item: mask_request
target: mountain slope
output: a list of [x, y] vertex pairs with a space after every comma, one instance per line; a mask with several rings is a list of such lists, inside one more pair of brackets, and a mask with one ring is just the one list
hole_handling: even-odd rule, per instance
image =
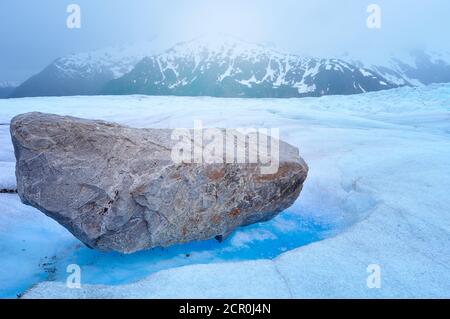
[[354, 94], [387, 89], [404, 86], [415, 86], [450, 82], [450, 53], [443, 53], [416, 51], [400, 55], [387, 55], [377, 52], [375, 58], [370, 58], [365, 54], [344, 55], [340, 58], [332, 58], [324, 59], [294, 55], [280, 52], [266, 46], [251, 44], [229, 36], [205, 36], [188, 42], [180, 43], [161, 54], [154, 55], [151, 48], [156, 46], [154, 42], [118, 48], [108, 48], [88, 53], [76, 54], [57, 59], [38, 74], [32, 77], [15, 89], [11, 88], [0, 89], [0, 96], [9, 97], [88, 95], [109, 94], [113, 95], [130, 94], [234, 97], [256, 97], [279, 98]]
[[230, 38], [217, 42], [213, 39], [202, 38], [179, 44], [161, 54], [144, 58], [133, 70], [120, 78], [109, 82], [102, 91], [103, 94], [138, 94], [161, 95], [214, 96], [223, 97], [293, 97], [316, 96], [336, 94], [352, 94], [393, 88], [397, 86], [371, 70], [357, 67], [340, 59], [326, 59], [304, 58], [295, 55], [282, 53], [259, 45], [253, 45]]
[[375, 59], [357, 57], [346, 54], [343, 58], [353, 64], [373, 70], [392, 82], [400, 86], [410, 85], [414, 86], [427, 85], [435, 83], [450, 83], [450, 52], [431, 52], [420, 50], [416, 50], [400, 54], [390, 54], [385, 56], [379, 53]]
[[146, 56], [152, 53], [149, 44], [132, 45], [134, 46], [108, 48], [87, 53], [75, 54], [60, 58], [56, 60], [39, 73], [33, 76], [22, 84], [12, 93], [11, 97], [50, 96], [83, 95], [96, 95], [100, 90], [108, 81], [118, 78], [132, 69], [136, 63]]
[[0, 81], [0, 98], [8, 98], [16, 88], [18, 85], [19, 84], [15, 82], [5, 81]]

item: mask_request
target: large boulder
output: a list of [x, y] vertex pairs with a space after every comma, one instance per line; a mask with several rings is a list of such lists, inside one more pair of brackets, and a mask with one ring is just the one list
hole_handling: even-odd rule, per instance
[[[263, 172], [261, 163], [218, 163], [214, 164], [179, 162], [173, 160], [173, 150], [177, 141], [173, 139], [173, 129], [136, 129], [112, 123], [39, 113], [27, 113], [16, 117], [12, 120], [10, 128], [17, 161], [16, 170], [18, 192], [22, 201], [38, 209], [64, 226], [75, 236], [90, 247], [105, 251], [114, 251], [129, 253], [152, 247], [164, 247], [174, 244], [226, 236], [237, 227], [268, 220], [287, 208], [298, 198], [309, 167], [298, 155], [298, 149], [286, 143], [277, 140], [279, 147], [278, 169], [270, 174]], [[246, 150], [257, 147], [249, 142]]]

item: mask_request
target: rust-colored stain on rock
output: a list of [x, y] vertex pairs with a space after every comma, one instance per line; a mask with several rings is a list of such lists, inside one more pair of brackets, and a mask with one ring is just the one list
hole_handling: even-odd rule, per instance
[[239, 208], [236, 208], [234, 209], [228, 213], [230, 217], [236, 218], [237, 217], [240, 215], [241, 211]]
[[217, 170], [212, 170], [210, 171], [206, 174], [208, 178], [209, 179], [215, 181], [213, 180], [218, 180], [223, 178], [225, 175], [225, 174], [224, 170], [216, 169]]

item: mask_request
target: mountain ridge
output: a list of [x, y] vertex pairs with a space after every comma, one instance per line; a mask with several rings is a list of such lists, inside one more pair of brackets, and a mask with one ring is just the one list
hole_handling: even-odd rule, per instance
[[128, 72], [143, 58], [148, 55], [154, 54], [149, 43], [140, 43], [132, 45], [111, 47], [83, 53], [73, 54], [63, 57], [57, 58], [40, 72], [32, 76], [15, 89], [10, 97], [49, 96], [84, 95], [96, 95], [108, 81], [120, 77]]
[[416, 86], [425, 84], [450, 82], [450, 53], [445, 53], [440, 58], [438, 53], [432, 54], [420, 51], [399, 58], [392, 56], [382, 61], [371, 62], [348, 54], [335, 58], [319, 58], [283, 52], [268, 46], [252, 43], [233, 37], [223, 37], [202, 36], [189, 41], [180, 42], [159, 54], [151, 48], [151, 44], [118, 48], [109, 48], [86, 53], [71, 55], [57, 59], [43, 70], [26, 81], [13, 91], [10, 97], [83, 95], [93, 95], [106, 94], [110, 95], [131, 94], [235, 97], [258, 97], [281, 98], [354, 94], [389, 89], [404, 86]]
[[128, 94], [214, 96], [223, 97], [293, 97], [316, 96], [335, 94], [354, 94], [397, 87], [370, 70], [358, 68], [340, 59], [321, 59], [306, 57], [285, 53], [258, 45], [228, 38], [223, 41], [210, 42], [203, 38], [179, 43], [163, 53], [145, 58], [137, 64], [133, 70], [119, 79], [110, 81], [102, 91], [101, 94]]
[[3, 98], [7, 98], [19, 85], [20, 84], [14, 81], [0, 81], [0, 99]]

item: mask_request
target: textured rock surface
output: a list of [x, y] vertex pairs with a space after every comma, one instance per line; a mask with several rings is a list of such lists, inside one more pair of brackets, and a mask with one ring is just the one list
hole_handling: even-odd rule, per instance
[[272, 175], [262, 175], [258, 164], [176, 164], [171, 159], [171, 150], [174, 142], [171, 138], [172, 129], [135, 129], [112, 123], [39, 113], [27, 113], [14, 118], [11, 123], [11, 134], [17, 160], [16, 171], [18, 190], [22, 202], [37, 208], [60, 223], [88, 246], [102, 250], [129, 253], [148, 248], [224, 236], [240, 226], [268, 220], [291, 205], [299, 195], [308, 170], [306, 163], [299, 157], [297, 148], [280, 141], [280, 166], [278, 172]]

